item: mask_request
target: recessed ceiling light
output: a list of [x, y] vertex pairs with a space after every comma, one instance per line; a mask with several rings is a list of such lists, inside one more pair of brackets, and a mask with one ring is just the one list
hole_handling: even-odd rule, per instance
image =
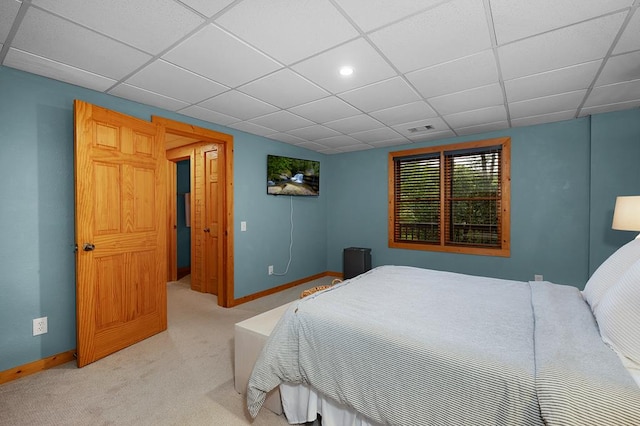
[[351, 66], [342, 66], [339, 71], [342, 76], [349, 76], [353, 74], [354, 70]]

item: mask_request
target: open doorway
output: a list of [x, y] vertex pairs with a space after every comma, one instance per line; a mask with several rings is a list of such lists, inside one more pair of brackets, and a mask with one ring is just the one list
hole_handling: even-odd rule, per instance
[[177, 233], [178, 209], [178, 165], [183, 161], [188, 161], [189, 177], [189, 203], [185, 210], [189, 210], [190, 260], [190, 283], [193, 290], [217, 295], [218, 305], [225, 307], [233, 307], [233, 137], [229, 135], [159, 117], [153, 116], [152, 122], [162, 125], [165, 130], [165, 143], [167, 163], [168, 216], [167, 227], [167, 253], [168, 265], [176, 265], [167, 267], [168, 281], [177, 281], [178, 269], [178, 237]]
[[190, 160], [186, 159], [176, 162], [176, 187], [177, 191], [175, 195], [176, 201], [176, 227], [177, 279], [180, 280], [191, 273], [191, 223], [190, 212], [191, 208], [190, 203], [191, 191]]

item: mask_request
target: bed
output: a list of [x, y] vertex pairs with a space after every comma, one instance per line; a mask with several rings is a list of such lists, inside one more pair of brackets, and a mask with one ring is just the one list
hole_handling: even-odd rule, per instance
[[640, 424], [640, 388], [634, 378], [640, 359], [640, 239], [621, 248], [595, 272], [582, 293], [575, 287], [543, 282], [523, 282], [475, 276], [403, 266], [383, 266], [299, 300], [288, 309], [274, 329], [254, 367], [247, 389], [247, 408], [255, 418], [268, 392], [280, 385], [285, 414], [290, 423], [312, 421], [321, 412], [324, 425], [479, 425], [569, 425]]

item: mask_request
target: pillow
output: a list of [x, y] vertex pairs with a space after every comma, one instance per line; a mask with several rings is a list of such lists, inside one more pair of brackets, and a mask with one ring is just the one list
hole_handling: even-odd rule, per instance
[[640, 363], [640, 260], [638, 260], [626, 271], [620, 279], [606, 294], [597, 307], [594, 313], [600, 329], [602, 340], [615, 350], [619, 354], [631, 360], [636, 363]]
[[606, 293], [620, 278], [631, 265], [636, 261], [640, 259], [640, 239], [635, 239], [620, 248], [601, 264], [586, 283], [583, 293], [585, 299], [593, 310], [595, 309]]

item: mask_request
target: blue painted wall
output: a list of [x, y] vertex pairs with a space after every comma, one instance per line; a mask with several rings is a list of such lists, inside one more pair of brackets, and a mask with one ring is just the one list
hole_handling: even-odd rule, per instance
[[182, 268], [189, 267], [191, 263], [191, 228], [186, 226], [185, 194], [190, 192], [190, 160], [184, 160], [177, 163], [177, 169], [176, 173], [177, 177], [176, 187], [177, 191], [176, 198], [177, 198], [176, 207], [177, 211], [176, 232], [177, 267]]
[[616, 196], [640, 195], [640, 108], [619, 112], [596, 115], [592, 117], [592, 133], [590, 202], [590, 250], [589, 269], [591, 274], [609, 256], [618, 248], [634, 238], [638, 232], [619, 231], [611, 229]]
[[[294, 256], [287, 276], [267, 276], [267, 265], [274, 265], [277, 273], [283, 271], [289, 256], [289, 199], [266, 196], [266, 153], [320, 160], [323, 166], [325, 155], [159, 109], [4, 67], [0, 67], [0, 196], [0, 335], [0, 371], [21, 365], [75, 348], [75, 284], [73, 140], [73, 99], [79, 99], [146, 120], [157, 115], [231, 134], [234, 138], [234, 154], [235, 298], [240, 297], [326, 271], [326, 203], [324, 197], [294, 201]], [[48, 316], [49, 333], [32, 337], [32, 318]], [[248, 232], [240, 232], [240, 220], [248, 221]]]
[[341, 172], [331, 174], [328, 214], [329, 218], [328, 265], [331, 270], [342, 271], [342, 249], [350, 246], [371, 247], [373, 265], [390, 264], [407, 265], [519, 280], [532, 280], [534, 274], [543, 274], [546, 280], [583, 287], [588, 275], [589, 225], [589, 151], [590, 129], [589, 118], [568, 121], [424, 143], [411, 144], [411, 148], [438, 145], [510, 135], [512, 144], [511, 167], [511, 257], [506, 258], [389, 248], [387, 242], [388, 192], [387, 187], [387, 164], [388, 152], [403, 149], [397, 147], [345, 154], [328, 158], [333, 170]]
[[[596, 264], [633, 236], [629, 233], [609, 230], [615, 195], [640, 194], [637, 161], [640, 156], [640, 110], [631, 110], [568, 121], [440, 141], [410, 144], [414, 147], [504, 136], [512, 137], [512, 257], [504, 258], [391, 249], [387, 248], [387, 155], [390, 148], [328, 156], [155, 108], [0, 66], [0, 198], [0, 268], [0, 371], [75, 348], [75, 287], [73, 159], [73, 100], [77, 98], [147, 120], [154, 114], [234, 135], [234, 193], [235, 297], [238, 298], [322, 272], [342, 270], [342, 249], [351, 246], [372, 247], [373, 265], [388, 264], [414, 265], [474, 274], [526, 280], [541, 272], [548, 280], [582, 287]], [[321, 196], [295, 199], [266, 195], [266, 154], [278, 154], [321, 161]], [[291, 265], [286, 276], [267, 276], [267, 265], [274, 265], [275, 272], [285, 272], [289, 257], [290, 216], [293, 204], [293, 252]], [[30, 320], [42, 316], [49, 317], [49, 334], [32, 337]], [[240, 221], [247, 221], [247, 232], [240, 232]]]

